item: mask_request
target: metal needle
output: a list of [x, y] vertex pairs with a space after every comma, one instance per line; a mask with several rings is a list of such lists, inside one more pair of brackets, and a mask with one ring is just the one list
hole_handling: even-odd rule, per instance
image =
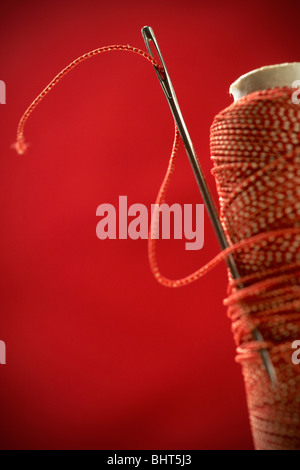
[[[183, 142], [205, 205], [222, 250], [224, 250], [230, 246], [227, 240], [222, 226], [212, 197], [201, 168], [199, 165], [191, 139], [182, 115], [174, 89], [159, 47], [152, 28], [147, 26], [142, 29], [142, 34], [149, 54], [154, 58], [150, 43], [151, 41], [154, 45], [164, 72], [163, 75], [154, 64], [154, 68], [165, 95], [168, 102], [176, 124]], [[277, 384], [277, 379], [276, 372], [268, 351], [265, 349], [261, 349], [260, 354], [272, 384]], [[233, 278], [237, 279], [241, 278], [233, 256], [229, 255], [227, 258], [227, 263]], [[263, 341], [262, 335], [257, 328], [252, 331], [255, 341]], [[243, 287], [240, 283], [239, 288]]]

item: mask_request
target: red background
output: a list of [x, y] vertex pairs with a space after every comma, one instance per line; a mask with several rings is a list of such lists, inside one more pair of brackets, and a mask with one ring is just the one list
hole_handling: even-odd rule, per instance
[[[24, 132], [31, 145], [27, 153], [20, 157], [10, 147], [14, 140], [18, 120], [27, 106], [56, 73], [76, 57], [96, 47], [119, 43], [145, 48], [140, 31], [145, 24], [153, 27], [163, 53], [197, 152], [216, 199], [209, 155], [209, 128], [214, 116], [232, 101], [228, 93], [230, 83], [244, 73], [260, 66], [299, 59], [299, 7], [296, 2], [272, 3], [257, 1], [232, 2], [166, 1], [63, 1], [1, 2], [1, 77], [7, 85], [7, 104], [0, 107], [1, 289], [0, 339], [7, 343], [7, 365], [0, 367], [0, 448], [197, 449], [252, 449], [252, 443], [240, 366], [234, 363], [234, 346], [223, 300], [226, 295], [226, 267], [222, 265], [193, 285], [177, 290], [160, 287], [153, 278], [147, 262], [147, 242], [143, 240], [100, 240], [96, 238], [96, 208], [101, 202], [117, 203], [119, 195], [127, 195], [129, 203], [153, 204], [167, 164], [173, 137], [173, 120], [151, 64], [132, 54], [116, 52], [95, 58], [80, 65], [60, 83], [33, 114]], [[159, 259], [163, 273], [172, 277], [185, 275], [212, 258], [220, 249], [206, 217], [204, 248], [200, 252], [185, 251], [183, 242], [163, 241], [159, 243]], [[176, 175], [168, 195], [168, 202], [202, 203], [185, 154], [181, 149]]]

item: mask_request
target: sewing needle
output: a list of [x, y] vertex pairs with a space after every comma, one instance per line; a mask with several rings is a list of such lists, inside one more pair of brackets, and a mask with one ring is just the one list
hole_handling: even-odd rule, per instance
[[[222, 250], [230, 247], [226, 237], [213, 200], [205, 179], [204, 175], [197, 159], [196, 155], [189, 133], [182, 115], [176, 95], [161, 52], [156, 39], [152, 28], [146, 25], [142, 30], [142, 34], [149, 54], [154, 57], [151, 47], [150, 42], [152, 42], [158, 55], [163, 71], [163, 75], [155, 64], [154, 68], [165, 95], [168, 102], [176, 124], [183, 142], [205, 205]], [[277, 384], [277, 377], [275, 369], [270, 357], [269, 352], [265, 349], [261, 349], [260, 354], [272, 384]], [[230, 254], [227, 258], [227, 264], [234, 279], [240, 279], [240, 275], [233, 256]], [[263, 341], [263, 336], [256, 327], [252, 332], [255, 341]], [[239, 288], [243, 287], [240, 283]]]

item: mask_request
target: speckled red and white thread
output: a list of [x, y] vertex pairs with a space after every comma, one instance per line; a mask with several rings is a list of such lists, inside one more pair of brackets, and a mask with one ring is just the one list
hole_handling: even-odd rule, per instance
[[[222, 224], [231, 243], [235, 244], [263, 233], [278, 231], [277, 235], [251, 246], [241, 248], [235, 252], [235, 259], [245, 287], [239, 291], [232, 282], [226, 303], [232, 323], [232, 328], [237, 347], [237, 360], [242, 364], [248, 401], [250, 418], [256, 449], [300, 449], [300, 365], [294, 365], [291, 359], [293, 341], [300, 339], [300, 141], [300, 107], [292, 102], [292, 88], [277, 88], [253, 93], [239, 100], [216, 116], [211, 129], [211, 154], [220, 200]], [[258, 352], [259, 348], [268, 348], [278, 379], [278, 386], [273, 387], [266, 377]], [[258, 328], [264, 338], [263, 345], [253, 341], [251, 331], [253, 326]]]
[[25, 124], [31, 114], [37, 106], [61, 79], [82, 62], [106, 52], [118, 51], [125, 52], [131, 52], [139, 55], [147, 60], [154, 65], [156, 65], [162, 74], [164, 73], [162, 66], [148, 53], [138, 48], [128, 45], [111, 45], [98, 48], [82, 55], [73, 61], [54, 77], [54, 78], [34, 100], [25, 111], [18, 124], [16, 142], [13, 146], [16, 150], [18, 154], [23, 155], [29, 145], [25, 142], [24, 131]]

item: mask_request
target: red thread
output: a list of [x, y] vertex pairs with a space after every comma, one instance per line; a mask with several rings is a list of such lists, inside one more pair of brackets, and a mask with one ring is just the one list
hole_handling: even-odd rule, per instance
[[58, 74], [54, 78], [35, 99], [26, 110], [20, 120], [18, 125], [16, 142], [13, 146], [19, 155], [23, 155], [29, 145], [25, 143], [24, 132], [24, 127], [26, 122], [31, 114], [37, 106], [61, 79], [78, 65], [82, 62], [95, 56], [105, 52], [118, 51], [132, 52], [143, 57], [157, 67], [163, 76], [164, 71], [161, 65], [148, 53], [140, 49], [127, 45], [112, 45], [110, 46], [105, 46], [94, 50], [84, 54], [73, 61]]
[[[215, 119], [211, 129], [211, 152], [220, 200], [222, 223], [228, 238], [233, 244], [276, 230], [277, 234], [259, 244], [243, 245], [234, 255], [245, 286], [242, 290], [236, 290], [236, 283], [231, 282], [228, 298], [225, 302], [232, 322], [232, 328], [237, 348], [237, 361], [242, 364], [251, 423], [256, 449], [300, 449], [300, 366], [292, 363], [292, 342], [300, 338], [300, 185], [300, 107], [292, 103], [292, 88], [278, 88], [254, 93], [241, 99], [220, 113]], [[267, 347], [276, 370], [279, 383], [277, 387], [272, 387], [261, 364], [259, 350], [263, 347]], [[253, 341], [251, 331], [255, 325], [266, 340], [263, 345]]]
[[[148, 250], [151, 269], [158, 282], [169, 287], [182, 287], [200, 278], [232, 253], [242, 277], [238, 282], [243, 284], [243, 289], [238, 289], [237, 283], [229, 276], [229, 296], [225, 301], [232, 324], [232, 329], [237, 347], [237, 361], [242, 364], [251, 423], [256, 449], [300, 449], [300, 366], [293, 365], [291, 345], [294, 340], [300, 340], [300, 165], [300, 110], [291, 100], [293, 90], [289, 88], [279, 88], [253, 93], [237, 101], [217, 115], [211, 128], [211, 151], [220, 203], [220, 217], [227, 237], [231, 246], [197, 271], [179, 280], [166, 279], [159, 271], [156, 255], [156, 240], [151, 238], [150, 229]], [[40, 102], [65, 75], [81, 62], [103, 52], [116, 50], [133, 52], [142, 56], [164, 71], [147, 52], [128, 46], [116, 45], [100, 48], [85, 54], [72, 62], [55, 77], [26, 110], [19, 122], [15, 147], [19, 154], [23, 154], [27, 146], [24, 139], [24, 126], [29, 116]], [[172, 152], [167, 171], [156, 201], [159, 206], [163, 202], [174, 170], [180, 138], [176, 125]], [[263, 367], [259, 353], [259, 349], [268, 349], [279, 380], [279, 385], [273, 388]], [[252, 332], [256, 326], [262, 334], [265, 342], [253, 341]], [[157, 223], [155, 216], [152, 223]]]
[[[220, 216], [227, 238], [231, 244], [229, 249], [219, 254], [205, 266], [194, 273], [179, 280], [166, 279], [159, 271], [155, 250], [156, 240], [149, 239], [149, 259], [154, 276], [161, 284], [171, 287], [179, 287], [197, 280], [211, 269], [223, 258], [232, 252], [242, 277], [239, 281], [234, 281], [229, 274], [229, 296], [224, 302], [228, 309], [228, 315], [232, 322], [232, 329], [237, 347], [237, 360], [243, 368], [250, 420], [256, 449], [283, 450], [300, 448], [300, 366], [292, 363], [292, 342], [300, 339], [300, 138], [300, 108], [292, 102], [292, 90], [287, 87], [252, 93], [236, 102], [216, 116], [211, 129], [211, 152], [221, 209]], [[174, 169], [176, 152], [178, 148], [178, 132], [176, 132], [173, 150], [168, 169], [156, 202], [162, 204]], [[278, 377], [278, 386], [273, 388], [262, 364], [259, 350], [268, 349]], [[264, 342], [253, 341], [252, 331], [257, 327], [264, 337]], [[238, 290], [237, 285], [242, 283], [244, 287]]]

